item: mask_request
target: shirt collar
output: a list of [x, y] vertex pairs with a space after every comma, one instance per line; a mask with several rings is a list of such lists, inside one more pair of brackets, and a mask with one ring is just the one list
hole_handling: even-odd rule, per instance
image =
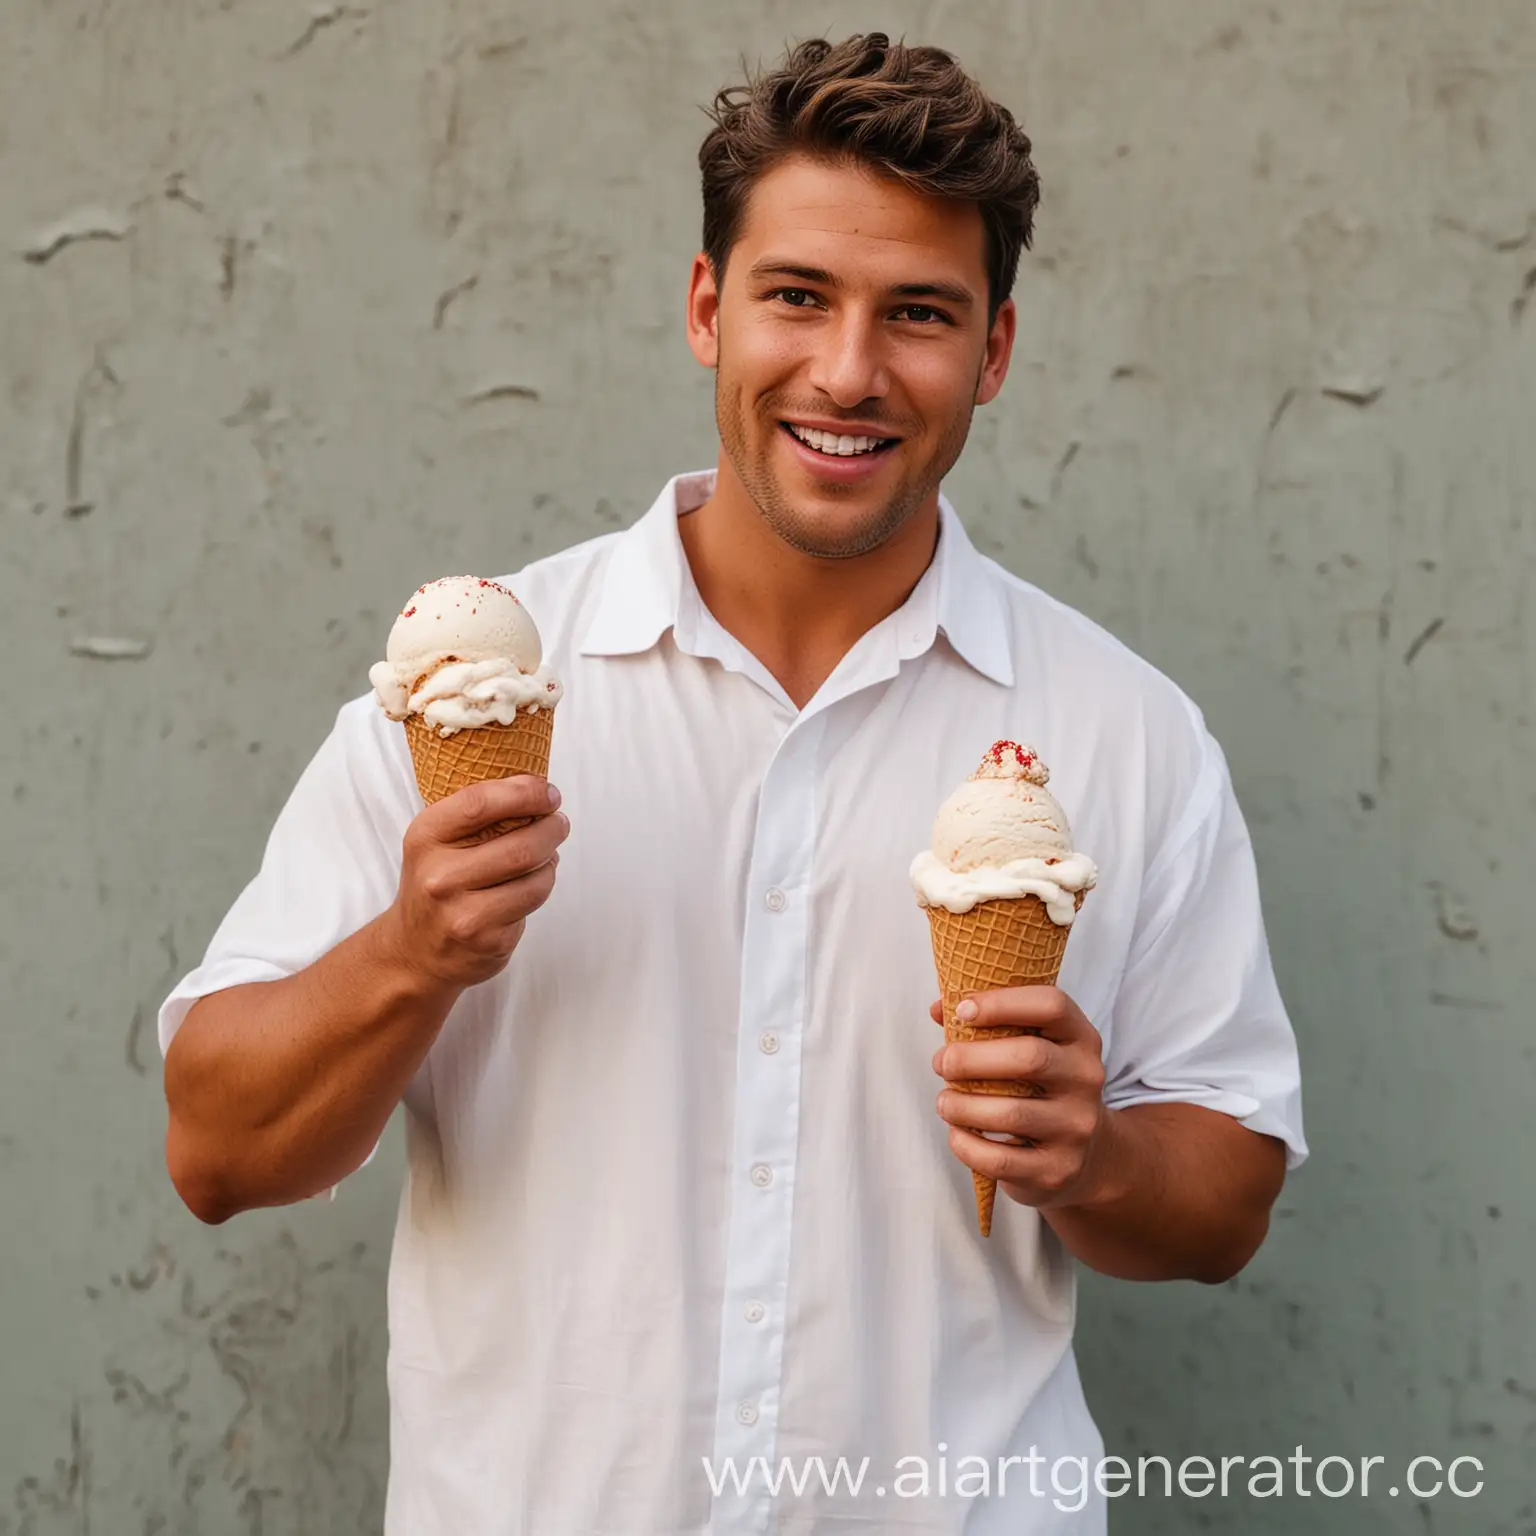
[[[583, 655], [624, 655], [647, 651], [678, 621], [685, 582], [693, 586], [678, 528], [678, 518], [702, 505], [714, 489], [714, 469], [681, 474], [669, 480], [648, 511], [617, 539], [603, 578], [596, 612], [579, 647]], [[1014, 682], [1007, 613], [996, 567], [974, 548], [950, 502], [940, 493], [940, 535], [933, 561], [904, 607], [911, 622], [902, 655], [917, 655], [930, 648], [939, 630], [968, 665], [1006, 687]]]

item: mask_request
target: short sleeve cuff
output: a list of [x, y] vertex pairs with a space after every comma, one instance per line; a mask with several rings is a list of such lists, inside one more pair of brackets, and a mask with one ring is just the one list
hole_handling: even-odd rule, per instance
[[284, 979], [292, 973], [270, 962], [252, 959], [231, 957], [212, 961], [191, 972], [179, 983], [162, 1004], [158, 1017], [158, 1043], [163, 1056], [194, 1004], [204, 997], [236, 986]]
[[1229, 1090], [1213, 1089], [1205, 1090], [1158, 1091], [1141, 1088], [1105, 1098], [1106, 1108], [1119, 1110], [1142, 1104], [1189, 1103], [1228, 1115], [1256, 1133], [1273, 1137], [1285, 1145], [1287, 1173], [1299, 1167], [1307, 1160], [1309, 1153], [1303, 1134], [1273, 1107], [1248, 1095]]

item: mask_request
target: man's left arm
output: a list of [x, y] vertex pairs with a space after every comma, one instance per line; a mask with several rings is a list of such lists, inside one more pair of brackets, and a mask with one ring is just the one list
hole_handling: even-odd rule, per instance
[[[1099, 1272], [1127, 1280], [1191, 1279], [1218, 1284], [1240, 1271], [1259, 1248], [1286, 1172], [1285, 1144], [1223, 1113], [1191, 1103], [1145, 1103], [1112, 1110], [1103, 1103], [1105, 1072], [1100, 1036], [1072, 999], [1054, 987], [1028, 987], [980, 993], [972, 1001], [974, 1026], [1008, 1025], [1037, 1033], [940, 1046], [933, 1067], [946, 1081], [989, 1080], [1027, 1085], [1030, 1097], [967, 1093], [946, 1087], [939, 1095], [938, 1112], [950, 1125], [950, 1145], [956, 1156], [975, 1171], [992, 1177], [1012, 1200], [1037, 1208], [1075, 1258]], [[1008, 1143], [988, 1139], [981, 1131], [1012, 1138]]]

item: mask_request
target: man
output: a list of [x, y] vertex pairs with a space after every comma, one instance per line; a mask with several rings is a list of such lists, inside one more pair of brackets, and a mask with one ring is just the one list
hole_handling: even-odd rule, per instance
[[[1095, 626], [976, 554], [938, 486], [1006, 374], [1016, 331], [1010, 291], [1038, 194], [1028, 138], [946, 54], [869, 36], [799, 45], [777, 70], [719, 96], [703, 150], [704, 246], [690, 275], [687, 338], [716, 381], [718, 469], [676, 478], [634, 527], [539, 562], [507, 579], [535, 616], [567, 693], [557, 715], [550, 780], [498, 780], [421, 810], [403, 737], [368, 697], [347, 704], [277, 822], [260, 871], [162, 1012], [172, 1179], [205, 1221], [324, 1192], [361, 1165], [403, 1099], [410, 1165], [391, 1265], [389, 1532], [422, 1536], [528, 1533], [833, 1532], [849, 1526], [974, 1534], [1104, 1530], [1104, 1499], [1070, 1468], [1102, 1450], [1073, 1366], [1074, 1258], [1112, 1276], [1223, 1280], [1259, 1246], [1287, 1163], [1304, 1157], [1295, 1046], [1270, 970], [1248, 840], [1220, 751], [1181, 692]], [[1102, 877], [1075, 927], [1059, 989], [993, 991], [979, 999], [981, 1020], [1028, 1023], [1038, 1036], [944, 1047], [928, 1013], [935, 986], [925, 924], [906, 876], [940, 802], [999, 736], [1033, 742]], [[971, 1170], [996, 1176], [1004, 1193], [990, 1240], [975, 1227]], [[955, 1093], [945, 1080], [988, 1077], [1030, 1083], [1030, 1098]], [[869, 1471], [858, 1490], [822, 1483], [841, 1457]], [[478, 846], [469, 834], [512, 815], [535, 821]], [[775, 1492], [752, 1458], [791, 1475]]]

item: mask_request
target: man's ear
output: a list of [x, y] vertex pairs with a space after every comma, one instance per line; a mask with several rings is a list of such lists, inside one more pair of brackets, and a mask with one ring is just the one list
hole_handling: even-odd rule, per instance
[[697, 361], [708, 369], [718, 366], [719, 352], [718, 322], [719, 316], [719, 293], [714, 271], [706, 255], [701, 252], [695, 256], [690, 276], [686, 322], [688, 343]]
[[998, 394], [1007, 375], [1017, 324], [1016, 305], [1011, 297], [1001, 305], [991, 327], [980, 373], [975, 401], [976, 405], [986, 405]]

